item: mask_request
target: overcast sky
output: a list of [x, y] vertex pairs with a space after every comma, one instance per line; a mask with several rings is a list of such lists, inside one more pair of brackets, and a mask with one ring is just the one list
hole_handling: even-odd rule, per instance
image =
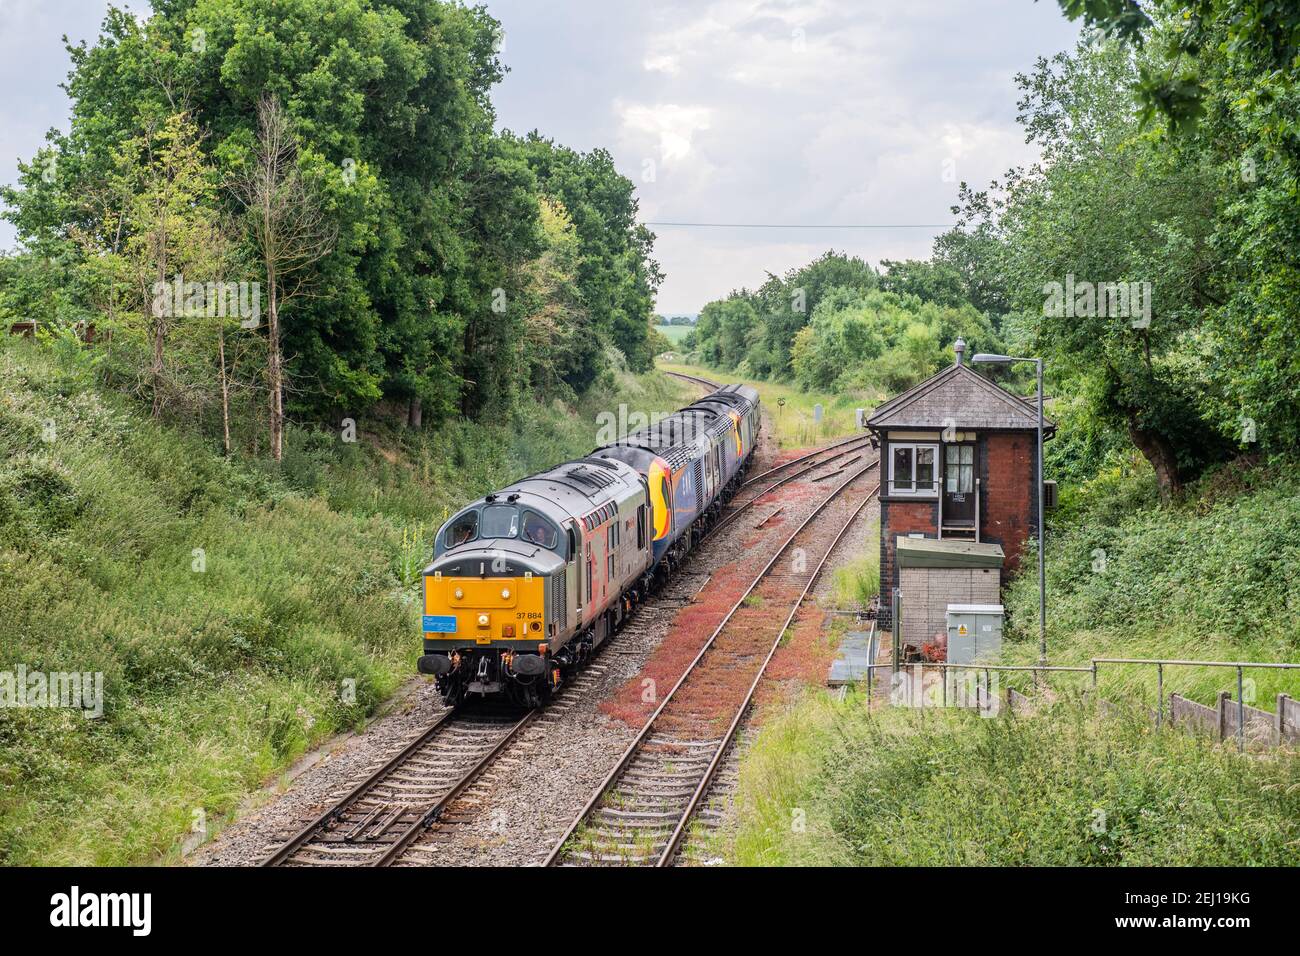
[[[656, 226], [656, 255], [666, 275], [657, 306], [662, 313], [691, 312], [736, 287], [752, 287], [833, 247], [868, 259], [926, 257], [963, 179], [978, 185], [1033, 157], [1015, 123], [1014, 73], [1028, 68], [1035, 57], [1070, 48], [1077, 33], [1053, 0], [641, 0], [486, 0], [505, 30], [503, 58], [511, 71], [494, 95], [500, 126], [522, 132], [535, 128], [573, 148], [610, 148], [621, 171], [637, 182], [642, 218], [648, 222], [870, 225], [872, 229], [771, 229]], [[61, 83], [69, 66], [60, 36], [93, 40], [107, 5], [103, 0], [0, 0], [0, 181], [13, 182], [18, 158], [30, 158], [50, 126], [66, 127], [68, 111]], [[0, 248], [14, 245], [12, 226], [0, 222]], [[148, 9], [143, 0], [128, 0], [128, 9]]]

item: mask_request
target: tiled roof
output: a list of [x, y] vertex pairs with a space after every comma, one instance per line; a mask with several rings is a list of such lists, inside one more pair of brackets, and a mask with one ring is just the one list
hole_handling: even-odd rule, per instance
[[[1032, 430], [1037, 428], [1037, 404], [1024, 400], [989, 381], [967, 366], [954, 364], [876, 408], [867, 421], [867, 427], [875, 430], [907, 428], [1007, 429]], [[1047, 431], [1055, 430], [1055, 424], [1045, 419], [1044, 426]]]

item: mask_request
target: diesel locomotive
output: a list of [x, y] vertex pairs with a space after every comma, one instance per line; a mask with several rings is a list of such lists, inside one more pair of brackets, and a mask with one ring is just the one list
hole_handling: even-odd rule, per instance
[[712, 524], [750, 465], [761, 426], [758, 392], [745, 385], [727, 385], [669, 416], [585, 456], [523, 479], [462, 508], [437, 531], [432, 562], [424, 570], [423, 654], [418, 663], [420, 672], [434, 676], [445, 701], [451, 706], [472, 695], [505, 696], [525, 706], [541, 706], [619, 625], [632, 610], [669, 575]]

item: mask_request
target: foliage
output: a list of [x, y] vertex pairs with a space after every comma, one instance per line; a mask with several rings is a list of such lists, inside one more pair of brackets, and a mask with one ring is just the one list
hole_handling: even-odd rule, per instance
[[1300, 758], [1293, 753], [1259, 761], [1175, 731], [1154, 732], [1144, 713], [1101, 716], [1095, 707], [1067, 697], [1028, 718], [987, 718], [959, 709], [868, 708], [863, 695], [851, 694], [841, 704], [821, 693], [764, 725], [742, 768], [737, 800], [739, 826], [719, 847], [731, 862], [742, 865], [1295, 865], [1300, 859], [1300, 794], [1293, 785]]
[[[1295, 608], [1300, 607], [1300, 583], [1291, 571], [1300, 557], [1300, 472], [1293, 460], [1283, 459], [1264, 465], [1241, 461], [1215, 470], [1190, 487], [1186, 502], [1160, 505], [1149, 468], [1125, 462], [1110, 467], [1081, 487], [1067, 509], [1051, 514], [1047, 553], [1048, 645], [1052, 663], [1081, 663], [1095, 656], [1165, 656], [1179, 659], [1293, 661], [1300, 650], [1294, 627]], [[1014, 658], [1027, 660], [1037, 655], [1037, 580], [1030, 574], [1013, 581], [1004, 599], [1009, 612], [1008, 647]], [[1212, 705], [1218, 690], [1235, 690], [1235, 672], [1210, 668], [1168, 668], [1164, 687]], [[1278, 691], [1294, 693], [1294, 682], [1285, 673], [1260, 670], [1246, 673], [1264, 707]], [[1111, 673], [1105, 678], [1117, 686], [1142, 691], [1154, 702], [1155, 675], [1151, 667]]]
[[[111, 188], [123, 145], [182, 121], [193, 126], [215, 194], [193, 196], [194, 230], [208, 217], [232, 218], [239, 206], [229, 186], [245, 178], [255, 148], [258, 101], [278, 100], [297, 146], [287, 182], [296, 177], [320, 199], [324, 230], [337, 238], [328, 254], [300, 269], [304, 295], [285, 302], [281, 321], [287, 376], [286, 411], [306, 420], [372, 411], [381, 403], [407, 404], [412, 426], [456, 416], [500, 418], [526, 399], [525, 392], [563, 381], [578, 391], [599, 380], [608, 344], [618, 347], [637, 371], [650, 367], [649, 325], [659, 269], [648, 256], [653, 237], [636, 224], [633, 188], [602, 149], [583, 155], [532, 135], [526, 139], [495, 133], [490, 91], [505, 70], [496, 52], [501, 27], [481, 8], [434, 0], [157, 0], [147, 18], [110, 7], [96, 43], [71, 47], [71, 127], [20, 169], [19, 185], [2, 193], [25, 251], [0, 263], [0, 310], [7, 316], [36, 315], [43, 324], [70, 324], [102, 311], [106, 281], [95, 260], [144, 234], [124, 213], [146, 195], [140, 186], [126, 195]], [[240, 227], [224, 279], [258, 280], [252, 233]], [[239, 388], [253, 392], [264, 387], [253, 342], [237, 343]], [[552, 202], [571, 223], [577, 242], [566, 244], [543, 215]], [[539, 334], [533, 310], [549, 308], [547, 321], [564, 325], [555, 348]], [[556, 285], [538, 284], [540, 270], [570, 275]], [[138, 360], [122, 351], [122, 367]]]
[[791, 372], [792, 352], [795, 338], [823, 298], [835, 290], [865, 291], [877, 287], [878, 279], [873, 269], [861, 260], [832, 250], [800, 269], [791, 269], [783, 278], [772, 275], [757, 291], [740, 290], [723, 299], [709, 303], [701, 311], [691, 344], [698, 359], [708, 365], [756, 376], [786, 378]]
[[912, 295], [873, 290], [863, 293], [847, 289], [833, 289], [819, 302], [809, 323], [796, 336], [791, 355], [795, 380], [803, 387], [835, 391], [848, 387], [875, 389], [885, 396], [906, 389], [951, 362], [951, 347], [958, 337], [965, 337], [969, 349], [998, 352], [1000, 346], [987, 319], [964, 302], [960, 307], [939, 305]]

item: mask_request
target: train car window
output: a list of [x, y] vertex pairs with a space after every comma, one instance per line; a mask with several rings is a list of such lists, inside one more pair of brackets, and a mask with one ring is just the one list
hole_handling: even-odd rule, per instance
[[637, 512], [637, 550], [644, 550], [646, 544], [645, 540], [646, 534], [646, 509], [645, 505], [639, 505]]
[[566, 527], [568, 546], [568, 553], [570, 561], [576, 560], [577, 554], [577, 544], [575, 532], [573, 526]]
[[525, 511], [523, 515], [522, 531], [524, 539], [529, 542], [554, 551], [559, 540], [557, 531], [549, 521], [532, 511]]
[[477, 534], [478, 522], [478, 511], [469, 511], [455, 520], [448, 528], [445, 534], [445, 547], [451, 548], [464, 543], [474, 538]]
[[519, 516], [518, 510], [514, 507], [507, 505], [491, 505], [483, 509], [482, 524], [482, 536], [486, 538], [514, 538], [518, 536]]

